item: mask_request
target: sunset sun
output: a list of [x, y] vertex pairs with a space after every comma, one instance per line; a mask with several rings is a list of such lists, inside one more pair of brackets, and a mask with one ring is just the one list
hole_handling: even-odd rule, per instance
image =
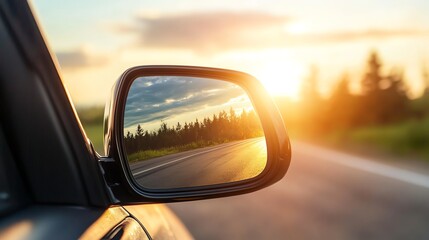
[[264, 66], [256, 73], [256, 77], [260, 80], [270, 94], [276, 96], [287, 96], [294, 99], [298, 98], [301, 81], [304, 71], [303, 67], [291, 61], [273, 62]]

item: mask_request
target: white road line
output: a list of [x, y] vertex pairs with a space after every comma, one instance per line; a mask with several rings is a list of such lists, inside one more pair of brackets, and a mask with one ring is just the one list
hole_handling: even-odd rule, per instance
[[[242, 144], [249, 143], [247, 142], [248, 141], [236, 144], [224, 146], [222, 146], [201, 152], [200, 152], [193, 154], [167, 162], [163, 164], [158, 165], [154, 167], [150, 168], [134, 173], [133, 172], [133, 176], [136, 176], [149, 171], [165, 166], [169, 165], [173, 163], [187, 159], [192, 157], [210, 152], [217, 150], [221, 148], [229, 147], [230, 146], [234, 146]], [[250, 140], [249, 142], [251, 142]]]
[[417, 173], [407, 170], [402, 169], [368, 160], [364, 158], [343, 153], [331, 150], [326, 149], [309, 144], [301, 142], [294, 142], [297, 144], [292, 144], [292, 150], [303, 152], [310, 155], [314, 156], [314, 158], [321, 159], [364, 171], [383, 176], [402, 181], [408, 183], [424, 187], [429, 189], [429, 176], [423, 174]]

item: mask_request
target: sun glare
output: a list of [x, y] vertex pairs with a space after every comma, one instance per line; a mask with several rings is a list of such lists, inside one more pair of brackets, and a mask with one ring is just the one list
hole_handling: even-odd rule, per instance
[[297, 64], [290, 62], [275, 62], [266, 65], [262, 67], [260, 71], [256, 73], [256, 77], [261, 81], [267, 90], [271, 95], [280, 96], [287, 96], [293, 99], [298, 99], [299, 91], [304, 71], [302, 67]]
[[309, 27], [305, 24], [301, 22], [293, 22], [291, 23], [287, 23], [289, 24], [285, 25], [285, 30], [287, 33], [294, 34], [301, 34], [306, 33], [310, 31]]

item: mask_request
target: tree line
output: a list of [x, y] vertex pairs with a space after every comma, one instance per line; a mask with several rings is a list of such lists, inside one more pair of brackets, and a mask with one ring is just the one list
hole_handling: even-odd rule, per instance
[[337, 84], [329, 97], [322, 97], [318, 90], [317, 68], [313, 67], [310, 72], [309, 77], [303, 81], [300, 98], [302, 99], [298, 103], [294, 103], [283, 98], [277, 98], [277, 103], [287, 124], [290, 128], [297, 129], [301, 132], [306, 132], [312, 135], [324, 136], [324, 134], [340, 130], [345, 130], [367, 126], [373, 126], [393, 123], [412, 118], [422, 118], [429, 115], [429, 93], [428, 89], [429, 79], [429, 75], [427, 71], [423, 71], [423, 76], [426, 85], [426, 89], [421, 97], [415, 99], [411, 99], [408, 94], [408, 89], [403, 68], [397, 67], [390, 68], [390, 71], [385, 71], [382, 61], [378, 53], [375, 51], [369, 54], [365, 69], [360, 78], [360, 93], [352, 93], [350, 89], [350, 78], [348, 74], [341, 76]]
[[180, 123], [170, 126], [166, 123], [162, 121], [159, 128], [151, 131], [145, 130], [138, 124], [134, 133], [128, 131], [124, 138], [125, 147], [128, 155], [141, 151], [148, 150], [154, 150], [196, 143], [203, 146], [256, 137], [263, 136], [263, 132], [257, 114], [253, 111], [248, 111], [242, 110], [241, 114], [237, 114], [233, 108], [230, 108], [229, 113], [224, 110], [210, 117], [206, 117], [200, 122], [197, 118], [195, 121]]

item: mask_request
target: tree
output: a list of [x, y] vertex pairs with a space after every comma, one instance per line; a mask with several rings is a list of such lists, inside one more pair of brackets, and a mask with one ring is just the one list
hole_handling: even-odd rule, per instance
[[381, 122], [384, 114], [383, 113], [384, 110], [383, 95], [381, 87], [383, 84], [383, 77], [381, 74], [382, 64], [377, 52], [373, 50], [369, 56], [367, 62], [366, 70], [362, 78], [361, 83], [361, 87], [362, 97], [359, 105], [357, 110], [360, 124], [366, 125], [371, 124], [375, 124]]
[[388, 75], [383, 76], [381, 72], [382, 66], [381, 62], [376, 52], [372, 52], [369, 57], [367, 64], [367, 69], [365, 74], [362, 79], [361, 85], [362, 89], [362, 101], [358, 111], [362, 124], [375, 124], [392, 122], [402, 118], [407, 110], [408, 97], [406, 93], [407, 89], [404, 78], [404, 71], [399, 68], [393, 68]]
[[325, 108], [323, 100], [320, 95], [318, 87], [318, 68], [314, 65], [310, 67], [310, 72], [308, 77], [303, 80], [301, 87], [301, 112], [301, 116], [300, 125], [305, 126], [306, 130], [307, 131], [313, 134], [319, 134], [324, 128], [324, 124], [320, 124], [326, 119], [323, 115]]
[[310, 105], [317, 104], [321, 99], [318, 88], [318, 70], [316, 66], [312, 65], [310, 68], [310, 72], [308, 77], [303, 81], [301, 88], [301, 98], [303, 102], [306, 102], [312, 104]]
[[366, 72], [361, 82], [361, 90], [363, 95], [369, 95], [376, 92], [380, 90], [380, 83], [382, 80], [381, 70], [382, 64], [376, 51], [372, 51], [368, 59]]
[[355, 125], [356, 113], [355, 115], [356, 110], [355, 105], [356, 101], [354, 96], [350, 93], [349, 84], [349, 76], [345, 73], [340, 79], [331, 96], [328, 102], [327, 113], [329, 119], [328, 120], [330, 128], [342, 129], [346, 129]]
[[178, 132], [180, 132], [182, 128], [181, 124], [178, 122], [177, 123], [175, 130]]
[[140, 125], [141, 124], [138, 124], [136, 132], [136, 136], [139, 137], [143, 136], [143, 132], [144, 132]]
[[340, 100], [348, 97], [351, 96], [350, 90], [349, 87], [349, 77], [347, 73], [344, 73], [338, 82], [337, 86], [335, 87], [333, 92], [331, 98]]
[[422, 76], [424, 87], [424, 91], [423, 95], [429, 95], [429, 71], [426, 65], [424, 64], [422, 68]]
[[429, 70], [427, 66], [428, 65], [423, 64], [422, 67], [422, 77], [424, 88], [424, 90], [422, 94], [419, 98], [413, 100], [411, 106], [411, 111], [412, 109], [414, 115], [419, 118], [429, 115], [429, 107], [428, 109], [429, 103]]
[[230, 141], [263, 136], [263, 131], [260, 125], [258, 117], [254, 111], [247, 112], [243, 110], [242, 115], [237, 115], [235, 111], [231, 107], [229, 115], [223, 109], [218, 115], [214, 114], [212, 120], [208, 117], [203, 118], [203, 123], [197, 119], [193, 122], [185, 122], [182, 126], [179, 121], [175, 126], [170, 127], [162, 120], [158, 130], [147, 131], [143, 132], [142, 126], [137, 125], [136, 131], [134, 135], [128, 131], [124, 138], [125, 146], [128, 154], [132, 154], [139, 151], [160, 149], [178, 146], [183, 146], [189, 144], [194, 144], [198, 146], [206, 146], [215, 143], [221, 143]]
[[383, 108], [380, 114], [380, 122], [385, 123], [395, 121], [400, 119], [404, 117], [407, 113], [407, 107], [408, 102], [407, 91], [407, 87], [405, 83], [404, 75], [404, 71], [400, 68], [392, 68], [391, 72], [385, 77], [386, 87], [382, 90]]

